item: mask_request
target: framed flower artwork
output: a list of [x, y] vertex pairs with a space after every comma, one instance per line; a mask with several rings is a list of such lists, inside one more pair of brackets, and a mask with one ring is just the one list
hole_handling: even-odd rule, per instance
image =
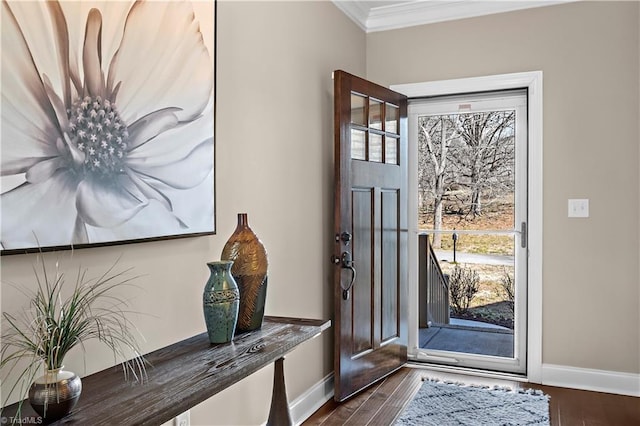
[[215, 232], [214, 159], [215, 45], [215, 1], [37, 1], [2, 0], [0, 176], [0, 242], [3, 255], [21, 252], [211, 234]]

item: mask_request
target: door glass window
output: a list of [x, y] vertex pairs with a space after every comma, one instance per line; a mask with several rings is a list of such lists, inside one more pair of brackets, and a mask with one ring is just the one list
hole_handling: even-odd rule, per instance
[[363, 126], [366, 126], [366, 105], [367, 97], [357, 94], [353, 93], [351, 95], [351, 123]]
[[399, 165], [398, 158], [399, 128], [399, 110], [398, 106], [376, 99], [368, 97], [358, 93], [351, 92], [351, 159], [374, 162], [390, 165]]
[[369, 108], [369, 127], [378, 130], [382, 130], [382, 113], [383, 103], [377, 100], [371, 99]]
[[361, 130], [351, 129], [351, 158], [359, 160], [366, 160], [366, 132]]
[[398, 138], [391, 137], [386, 135], [385, 140], [385, 163], [390, 164], [398, 164], [398, 142], [399, 144]]
[[369, 161], [376, 162], [382, 162], [383, 158], [382, 152], [382, 144], [383, 136], [375, 133], [370, 133], [369, 146]]
[[390, 104], [386, 104], [385, 127], [385, 131], [391, 133], [398, 134], [398, 120], [399, 114], [398, 107]]

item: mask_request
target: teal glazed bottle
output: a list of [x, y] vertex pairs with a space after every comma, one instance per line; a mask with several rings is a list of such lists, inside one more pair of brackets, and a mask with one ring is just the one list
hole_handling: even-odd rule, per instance
[[203, 305], [204, 315], [209, 341], [214, 344], [227, 343], [233, 340], [238, 317], [240, 298], [238, 287], [236, 282], [231, 273], [231, 268], [234, 261], [216, 261], [206, 263], [210, 271], [210, 276], [205, 286], [203, 294]]

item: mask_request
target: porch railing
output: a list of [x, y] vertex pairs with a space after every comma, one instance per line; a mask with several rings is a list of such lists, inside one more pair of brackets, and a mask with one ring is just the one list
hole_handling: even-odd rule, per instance
[[431, 245], [428, 234], [424, 233], [418, 235], [419, 240], [419, 326], [423, 328], [427, 327], [432, 323], [448, 324], [450, 319], [449, 314], [449, 299], [448, 276], [443, 274], [432, 246]]

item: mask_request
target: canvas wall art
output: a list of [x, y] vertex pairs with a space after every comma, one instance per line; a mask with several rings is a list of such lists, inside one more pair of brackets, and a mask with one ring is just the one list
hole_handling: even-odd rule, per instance
[[57, 247], [73, 247], [215, 233], [214, 198], [215, 1], [2, 1], [0, 178], [0, 242], [3, 253]]

